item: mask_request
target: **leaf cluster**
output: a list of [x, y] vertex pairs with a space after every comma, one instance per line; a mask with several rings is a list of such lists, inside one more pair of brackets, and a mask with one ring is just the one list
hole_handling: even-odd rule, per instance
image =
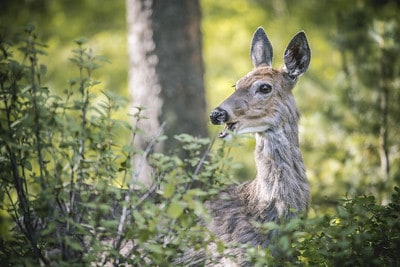
[[[227, 166], [223, 151], [211, 152], [212, 141], [205, 139], [200, 139], [184, 134], [175, 137], [181, 144], [180, 150], [184, 150], [190, 157], [184, 159], [178, 158], [179, 151], [171, 155], [152, 153], [153, 146], [166, 137], [155, 135], [145, 151], [139, 151], [133, 146], [136, 136], [144, 133], [126, 121], [116, 119], [115, 113], [126, 105], [126, 101], [115, 93], [104, 91], [99, 97], [95, 93], [102, 83], [92, 76], [106, 59], [94, 54], [92, 50], [85, 47], [86, 40], [82, 38], [75, 41], [77, 48], [72, 51], [71, 61], [78, 73], [77, 77], [70, 79], [62, 94], [56, 95], [42, 83], [47, 67], [39, 62], [40, 56], [45, 55], [45, 46], [38, 41], [33, 27], [29, 26], [17, 45], [1, 39], [0, 78], [0, 135], [0, 179], [1, 217], [0, 259], [3, 265], [110, 265], [162, 265], [173, 260], [184, 249], [182, 245], [203, 248], [208, 240], [203, 236], [206, 230], [198, 222], [200, 217], [206, 219], [203, 200], [216, 193], [209, 185], [207, 191], [201, 189], [221, 178]], [[136, 155], [149, 162], [154, 169], [151, 186], [147, 187], [140, 184], [137, 178], [141, 167], [132, 162]], [[140, 107], [132, 119], [142, 120]], [[119, 135], [127, 135], [127, 142], [121, 144]]]
[[[79, 39], [71, 61], [78, 73], [77, 77], [70, 79], [62, 95], [54, 95], [51, 89], [43, 85], [43, 77], [46, 73], [46, 66], [40, 64], [40, 56], [45, 55], [45, 46], [38, 41], [32, 27], [28, 27], [20, 43], [14, 44], [3, 39], [0, 43], [0, 188], [0, 260], [4, 266], [24, 265], [91, 266], [168, 266], [188, 248], [205, 252], [211, 243], [216, 243], [218, 252], [231, 251], [231, 246], [218, 241], [204, 226], [209, 218], [203, 203], [230, 182], [227, 173], [232, 165], [228, 156], [229, 145], [225, 143], [214, 149], [214, 140], [198, 138], [185, 134], [174, 136], [181, 145], [173, 154], [152, 153], [153, 145], [167, 137], [155, 135], [144, 151], [138, 151], [133, 145], [136, 137], [144, 132], [125, 121], [115, 119], [115, 112], [124, 107], [127, 101], [113, 93], [104, 91], [99, 98], [93, 89], [102, 85], [93, 76], [104, 60], [85, 47], [85, 39]], [[253, 266], [275, 265], [282, 266], [304, 265], [309, 266], [389, 266], [400, 265], [396, 252], [400, 250], [400, 229], [398, 224], [400, 207], [400, 191], [397, 187], [389, 205], [379, 205], [373, 196], [362, 196], [344, 200], [336, 206], [335, 211], [307, 219], [297, 218], [285, 223], [269, 223], [259, 226], [261, 231], [272, 231], [277, 234], [268, 248], [238, 245], [246, 250], [246, 261]], [[146, 161], [153, 167], [152, 184], [148, 187], [141, 185], [138, 180], [139, 166], [132, 163], [135, 155]], [[138, 108], [133, 120], [145, 119], [140, 114], [142, 109]], [[120, 142], [120, 135], [126, 133], [128, 142]], [[179, 157], [181, 150], [188, 156], [184, 158]]]
[[282, 224], [270, 223], [261, 226], [263, 230], [278, 232], [271, 246], [266, 249], [250, 248], [247, 251], [248, 260], [256, 266], [276, 265], [281, 266], [396, 266], [400, 263], [397, 254], [400, 248], [400, 228], [398, 222], [400, 215], [400, 188], [396, 187], [393, 194], [391, 203], [387, 205], [378, 205], [374, 196], [359, 196], [355, 198], [342, 200], [333, 213], [307, 219], [298, 218]]

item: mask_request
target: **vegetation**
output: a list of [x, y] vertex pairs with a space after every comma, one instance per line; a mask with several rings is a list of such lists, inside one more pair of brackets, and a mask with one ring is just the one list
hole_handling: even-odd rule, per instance
[[[85, 39], [76, 40], [78, 48], [73, 50], [71, 61], [78, 71], [78, 77], [71, 79], [63, 94], [55, 95], [41, 83], [47, 67], [39, 63], [39, 57], [44, 54], [45, 46], [38, 41], [32, 27], [28, 26], [19, 47], [21, 62], [17, 61], [15, 46], [3, 41], [0, 46], [3, 52], [1, 60], [1, 155], [1, 208], [3, 212], [2, 221], [11, 220], [2, 231], [0, 259], [4, 265], [59, 264], [87, 265], [92, 262], [100, 264], [111, 261], [115, 264], [158, 265], [173, 258], [181, 244], [202, 244], [194, 241], [204, 237], [204, 229], [196, 225], [195, 214], [203, 214], [202, 199], [216, 191], [211, 190], [207, 192], [190, 187], [193, 181], [215, 185], [225, 164], [222, 151], [209, 156], [209, 139], [197, 139], [185, 134], [175, 137], [192, 157], [182, 160], [175, 156], [156, 154], [149, 155], [149, 151], [162, 136], [155, 136], [145, 151], [135, 151], [132, 144], [141, 129], [134, 129], [126, 122], [114, 118], [114, 112], [124, 106], [125, 100], [113, 93], [104, 91], [100, 99], [93, 94], [94, 88], [102, 85], [92, 76], [104, 58], [93, 54], [84, 45]], [[135, 154], [141, 154], [143, 158], [149, 157], [155, 169], [153, 186], [146, 188], [137, 183], [139, 168], [133, 171], [131, 161]], [[121, 131], [129, 131], [132, 136], [131, 142], [119, 143], [116, 137]], [[139, 110], [134, 116], [136, 120], [142, 119]]]
[[[126, 117], [126, 89], [125, 57], [124, 38], [123, 5], [102, 7], [88, 0], [81, 3], [95, 12], [79, 16], [78, 1], [71, 1], [71, 9], [67, 8], [68, 1], [49, 1], [46, 10], [31, 8], [30, 15], [37, 9], [48, 13], [40, 16], [25, 16], [23, 6], [2, 3], [2, 13], [13, 6], [17, 18], [1, 15], [0, 69], [0, 260], [5, 266], [26, 265], [101, 265], [106, 262], [139, 266], [169, 265], [175, 256], [188, 247], [203, 248], [214, 239], [198, 222], [199, 218], [208, 219], [202, 203], [226, 184], [245, 178], [252, 178], [253, 142], [251, 138], [236, 138], [242, 145], [195, 138], [185, 134], [174, 137], [191, 157], [180, 159], [177, 151], [170, 154], [148, 154], [153, 145], [165, 136], [154, 136], [149, 146], [143, 151], [132, 150], [131, 142], [141, 131], [130, 124], [129, 120], [142, 120], [139, 106], [130, 119]], [[282, 225], [270, 224], [259, 226], [266, 231], [278, 229], [280, 233], [274, 245], [267, 249], [248, 247], [247, 260], [257, 266], [273, 265], [338, 266], [396, 266], [400, 264], [396, 254], [400, 249], [399, 143], [396, 137], [399, 131], [398, 103], [399, 95], [399, 6], [396, 1], [315, 1], [306, 4], [302, 1], [214, 1], [202, 0], [205, 66], [209, 108], [213, 107], [230, 92], [232, 84], [251, 67], [247, 49], [249, 37], [258, 25], [264, 26], [275, 47], [287, 43], [287, 39], [300, 29], [304, 29], [310, 41], [312, 56], [310, 71], [297, 86], [295, 93], [303, 117], [301, 121], [301, 145], [308, 171], [313, 197], [309, 218], [296, 219]], [[132, 170], [131, 160], [134, 155], [149, 156], [154, 167], [153, 186], [145, 188], [136, 183], [135, 176], [139, 170]], [[7, 38], [25, 24], [24, 17], [33, 17], [49, 47], [40, 42], [36, 31], [29, 25], [21, 38]], [[46, 25], [55, 25], [62, 30], [71, 27], [65, 34], [47, 30]], [[78, 39], [72, 48], [70, 40], [81, 35], [94, 36], [92, 40]], [[95, 54], [101, 50], [112, 62]], [[114, 17], [114, 21], [98, 20], [105, 16]], [[68, 23], [67, 18], [83, 23]], [[224, 244], [218, 244], [219, 249], [224, 250]], [[87, 25], [84, 30], [76, 25]]]

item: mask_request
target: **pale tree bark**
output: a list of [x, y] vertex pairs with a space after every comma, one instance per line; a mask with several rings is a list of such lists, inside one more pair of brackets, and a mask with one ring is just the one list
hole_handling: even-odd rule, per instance
[[391, 74], [391, 70], [387, 66], [391, 65], [387, 63], [391, 61], [391, 54], [388, 55], [382, 48], [382, 56], [380, 64], [380, 86], [379, 91], [380, 103], [379, 107], [380, 117], [379, 125], [380, 123], [379, 139], [379, 143], [380, 165], [383, 178], [385, 183], [389, 182], [390, 176], [390, 172], [389, 149], [389, 142], [388, 138], [389, 134], [389, 101], [390, 97], [389, 92], [390, 92], [389, 88], [392, 80]]
[[[166, 122], [165, 133], [168, 138], [166, 142], [155, 147], [155, 151], [162, 151], [163, 146], [166, 152], [172, 151], [176, 146], [173, 135], [181, 133], [188, 133], [195, 136], [207, 136], [206, 120], [202, 54], [201, 53], [200, 8], [198, 0], [172, 0], [168, 1], [162, 0], [126, 0], [128, 32], [129, 76], [128, 86], [131, 97], [131, 107], [144, 107], [141, 115], [147, 118], [140, 121], [137, 125], [145, 134], [136, 136], [135, 145], [139, 149], [144, 150], [149, 140], [159, 129], [161, 123]], [[152, 183], [149, 179], [151, 171], [150, 166], [144, 166], [138, 179], [147, 184]]]
[[[140, 116], [147, 119], [140, 119], [134, 118], [135, 126], [146, 134], [139, 133], [135, 135], [134, 145], [141, 150], [145, 150], [151, 133], [155, 133], [160, 126], [158, 118], [161, 112], [162, 101], [160, 97], [161, 86], [156, 73], [156, 67], [158, 59], [155, 53], [155, 44], [153, 38], [153, 34], [151, 18], [152, 12], [152, 0], [126, 0], [127, 16], [128, 40], [128, 53], [129, 57], [128, 74], [128, 87], [131, 98], [132, 115], [138, 112], [137, 108], [141, 108]], [[147, 185], [151, 184], [150, 176], [151, 172], [151, 167], [147, 164], [140, 164], [141, 169], [137, 177], [139, 181]], [[134, 159], [134, 166], [139, 168], [140, 154], [137, 154]], [[160, 145], [155, 149], [160, 150]]]

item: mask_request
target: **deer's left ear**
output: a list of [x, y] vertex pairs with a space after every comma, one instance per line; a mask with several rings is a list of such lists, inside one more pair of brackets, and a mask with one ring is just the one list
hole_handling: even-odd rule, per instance
[[254, 34], [253, 37], [251, 45], [251, 49], [250, 53], [252, 62], [255, 68], [256, 67], [257, 67], [264, 64], [268, 66], [272, 66], [273, 51], [272, 46], [263, 28], [259, 27]]
[[305, 33], [302, 31], [297, 33], [290, 42], [285, 50], [284, 55], [285, 71], [294, 79], [295, 79], [306, 71], [308, 67], [310, 62], [311, 54], [310, 50]]

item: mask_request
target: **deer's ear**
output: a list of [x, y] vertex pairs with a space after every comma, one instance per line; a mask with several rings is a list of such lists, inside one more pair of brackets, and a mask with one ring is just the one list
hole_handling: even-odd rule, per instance
[[270, 66], [272, 65], [273, 51], [272, 46], [263, 28], [259, 27], [254, 34], [251, 46], [251, 53], [250, 51], [252, 62], [255, 68], [263, 64]]
[[285, 68], [287, 72], [292, 78], [296, 78], [302, 74], [306, 71], [308, 67], [310, 62], [311, 54], [310, 50], [305, 33], [302, 31], [297, 33], [290, 42], [285, 50], [284, 54], [284, 58]]

